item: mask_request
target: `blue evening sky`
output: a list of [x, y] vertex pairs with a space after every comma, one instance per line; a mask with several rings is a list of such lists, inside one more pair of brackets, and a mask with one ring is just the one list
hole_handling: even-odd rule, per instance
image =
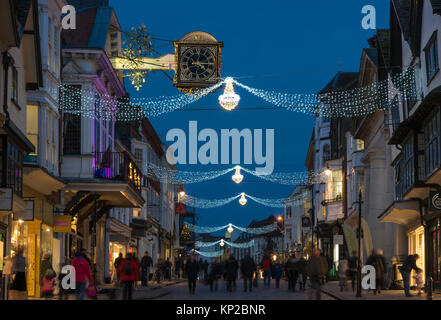
[[[242, 77], [239, 81], [252, 87], [290, 93], [315, 93], [325, 86], [338, 70], [340, 65], [342, 71], [358, 71], [362, 48], [368, 47], [366, 40], [374, 35], [374, 31], [361, 29], [361, 8], [366, 5], [375, 5], [377, 15], [377, 28], [389, 28], [389, 1], [380, 0], [300, 1], [283, 1], [239, 0], [209, 1], [205, 0], [181, 1], [111, 0], [123, 29], [144, 24], [157, 38], [176, 40], [190, 31], [206, 31], [224, 43], [223, 53], [222, 76]], [[245, 128], [275, 129], [275, 172], [305, 171], [304, 162], [313, 127], [313, 116], [280, 110], [240, 111], [241, 107], [268, 107], [269, 104], [251, 95], [242, 89], [235, 88], [241, 96], [240, 106], [233, 112], [222, 111], [219, 106], [216, 111], [178, 111], [150, 119], [158, 133], [164, 140], [169, 129], [180, 128], [188, 133], [188, 121], [197, 120], [199, 130], [210, 127], [220, 133], [220, 129]], [[265, 182], [246, 174], [242, 183], [237, 185], [232, 182], [230, 174], [209, 182], [187, 185], [186, 192], [200, 198], [213, 199], [227, 198], [242, 192], [262, 198], [287, 198], [294, 187]], [[282, 213], [284, 209], [275, 209], [262, 206], [250, 200], [245, 207], [240, 206], [237, 201], [216, 209], [197, 209], [199, 219], [198, 224], [202, 226], [217, 226], [231, 223], [245, 227], [254, 219], [263, 219], [272, 214]], [[127, 83], [130, 93], [135, 96], [177, 95], [178, 91], [161, 72], [150, 74], [144, 86], [138, 93]], [[186, 108], [218, 107], [217, 99], [222, 89]], [[192, 171], [204, 171], [224, 169], [235, 165], [222, 166], [178, 165], [179, 170]], [[167, 42], [156, 41], [156, 45], [161, 53], [173, 53], [173, 47]], [[245, 167], [254, 169], [254, 165]]]

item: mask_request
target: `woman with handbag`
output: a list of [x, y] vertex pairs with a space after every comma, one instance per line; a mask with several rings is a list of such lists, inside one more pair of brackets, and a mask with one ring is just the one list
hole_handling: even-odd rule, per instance
[[26, 260], [23, 254], [23, 247], [18, 247], [17, 252], [12, 259], [12, 271], [11, 269], [12, 277], [12, 282], [10, 290], [10, 300], [27, 300], [26, 272]]

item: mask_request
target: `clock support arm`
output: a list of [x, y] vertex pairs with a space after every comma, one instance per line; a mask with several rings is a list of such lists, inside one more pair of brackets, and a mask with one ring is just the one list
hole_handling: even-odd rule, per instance
[[175, 54], [167, 54], [160, 57], [152, 58], [154, 57], [146, 57], [136, 58], [135, 62], [129, 59], [121, 57], [115, 57], [109, 58], [115, 70], [135, 70], [164, 71], [176, 71]]

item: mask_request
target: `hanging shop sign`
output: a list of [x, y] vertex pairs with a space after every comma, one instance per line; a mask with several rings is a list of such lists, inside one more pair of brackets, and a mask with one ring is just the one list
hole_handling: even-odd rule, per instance
[[183, 203], [177, 203], [175, 207], [175, 210], [177, 214], [185, 214], [186, 212], [186, 205]]
[[65, 232], [67, 233], [71, 231], [71, 227], [72, 217], [71, 215], [55, 215], [54, 218], [54, 232]]
[[25, 200], [26, 206], [25, 210], [14, 212], [13, 216], [13, 220], [33, 221], [34, 219], [34, 200]]
[[429, 202], [428, 206], [430, 211], [439, 213], [440, 211], [441, 213], [441, 193], [438, 191], [430, 191], [428, 200]]
[[310, 226], [310, 218], [308, 217], [302, 217], [302, 227], [305, 228], [309, 228]]
[[342, 245], [344, 244], [344, 240], [343, 235], [338, 235], [334, 234], [333, 237], [333, 243], [335, 244]]

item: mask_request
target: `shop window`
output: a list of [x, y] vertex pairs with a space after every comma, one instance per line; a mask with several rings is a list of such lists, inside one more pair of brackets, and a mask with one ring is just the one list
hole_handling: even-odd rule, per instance
[[430, 119], [427, 123], [424, 129], [424, 137], [425, 159], [425, 172], [427, 176], [431, 174], [440, 167], [441, 162], [440, 151], [440, 142], [441, 144], [440, 135], [440, 112], [439, 107], [437, 111]]
[[289, 207], [286, 207], [286, 218], [289, 219], [292, 217], [292, 210], [291, 206], [287, 206]]
[[27, 107], [26, 120], [26, 127], [27, 133], [26, 137], [31, 141], [35, 148], [35, 152], [31, 153], [31, 155], [37, 155], [38, 153], [38, 137], [39, 127], [38, 123], [39, 117], [38, 118], [39, 107], [35, 105], [28, 105]]
[[63, 113], [63, 154], [81, 154], [81, 115], [77, 114], [81, 111], [81, 88], [80, 84], [75, 86], [67, 86], [63, 91], [62, 104], [63, 102], [63, 109], [78, 112], [78, 113]]
[[23, 151], [18, 148], [15, 144], [8, 140], [7, 147], [7, 155], [6, 153], [7, 161], [6, 184], [7, 187], [11, 187], [15, 193], [21, 197], [22, 195], [22, 186], [23, 164]]
[[424, 48], [425, 54], [426, 63], [427, 83], [430, 83], [435, 76], [439, 70], [438, 48], [437, 41], [437, 31], [435, 31], [429, 41], [425, 49]]

